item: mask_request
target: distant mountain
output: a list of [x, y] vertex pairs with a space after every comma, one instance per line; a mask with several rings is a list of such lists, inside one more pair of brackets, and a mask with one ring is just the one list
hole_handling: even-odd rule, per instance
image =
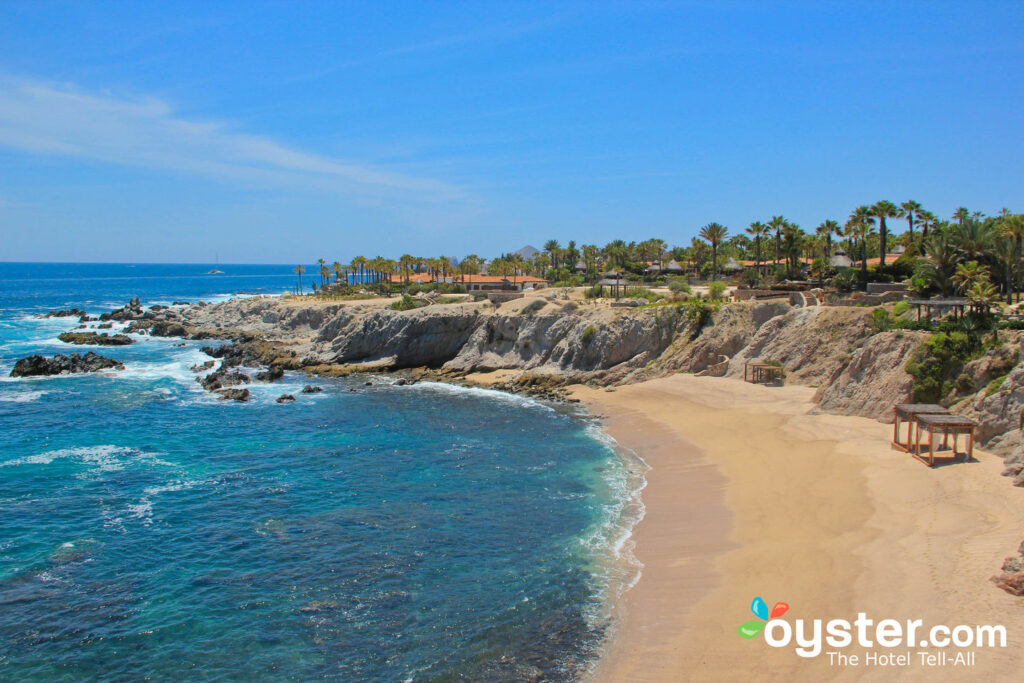
[[539, 253], [539, 250], [529, 245], [527, 245], [512, 253], [519, 254], [526, 261], [532, 260], [535, 255]]

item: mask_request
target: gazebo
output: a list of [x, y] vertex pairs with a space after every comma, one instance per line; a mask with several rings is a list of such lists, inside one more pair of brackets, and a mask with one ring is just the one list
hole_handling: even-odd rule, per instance
[[830, 259], [830, 266], [834, 268], [849, 268], [853, 267], [853, 262], [847, 255], [846, 251], [840, 247]]
[[574, 272], [585, 272], [588, 270], [587, 265], [583, 259], [579, 259], [574, 266], [573, 269]]
[[600, 286], [613, 288], [615, 297], [618, 298], [624, 289], [625, 285], [621, 272], [612, 270], [604, 274], [604, 278], [596, 283]]
[[677, 275], [682, 275], [685, 271], [684, 269], [676, 260], [672, 259], [666, 264], [662, 270], [668, 274]]
[[742, 267], [734, 258], [730, 257], [727, 261], [722, 267], [722, 271], [735, 272], [743, 269]]
[[917, 320], [920, 321], [921, 317], [922, 308], [925, 308], [925, 316], [927, 320], [931, 320], [933, 313], [942, 316], [952, 311], [955, 317], [962, 317], [965, 307], [970, 304], [970, 300], [965, 297], [937, 297], [929, 299], [913, 299], [908, 302], [916, 307], [917, 315]]

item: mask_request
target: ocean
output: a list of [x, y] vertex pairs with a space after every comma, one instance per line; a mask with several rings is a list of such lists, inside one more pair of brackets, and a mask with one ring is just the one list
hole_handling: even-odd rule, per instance
[[[611, 625], [610, 604], [639, 574], [629, 555], [629, 531], [641, 514], [642, 467], [617, 451], [591, 418], [570, 407], [495, 392], [427, 382], [397, 387], [387, 377], [328, 379], [289, 373], [278, 383], [253, 385], [250, 403], [219, 401], [199, 386], [190, 367], [209, 359], [200, 349], [204, 342], [142, 337], [127, 347], [73, 347], [55, 337], [78, 324], [76, 318], [35, 318], [48, 310], [78, 307], [96, 315], [138, 297], [147, 305], [289, 291], [297, 282], [291, 266], [219, 265], [224, 275], [207, 275], [208, 264], [0, 264], [0, 679], [11, 680], [308, 680], [573, 680], [593, 664]], [[19, 357], [91, 350], [124, 362], [125, 371], [15, 380], [7, 375]], [[300, 394], [306, 383], [323, 387], [321, 394]], [[276, 404], [282, 393], [295, 394], [296, 403]]]

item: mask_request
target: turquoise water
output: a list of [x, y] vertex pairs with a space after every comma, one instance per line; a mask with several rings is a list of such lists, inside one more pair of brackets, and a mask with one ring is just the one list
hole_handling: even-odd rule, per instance
[[[6, 377], [17, 358], [82, 350], [56, 341], [57, 334], [78, 324], [73, 318], [37, 320], [32, 314], [76, 305], [97, 314], [138, 295], [144, 303], [222, 298], [239, 291], [277, 293], [293, 286], [295, 277], [286, 266], [221, 266], [227, 276], [203, 276], [209, 266], [0, 265], [0, 678], [13, 680], [332, 679], [336, 680], [573, 679], [592, 662], [608, 624], [608, 601], [635, 573], [620, 554], [640, 508], [632, 496], [639, 481], [585, 417], [529, 399], [429, 383], [401, 387], [364, 379], [326, 380], [288, 374], [281, 383], [254, 385], [251, 403], [220, 402], [199, 387], [189, 366], [207, 359], [196, 342], [141, 337], [133, 346], [98, 350], [127, 364], [124, 372], [19, 380]], [[298, 393], [311, 380], [326, 390], [310, 396]], [[275, 404], [282, 392], [297, 395], [295, 404]]]

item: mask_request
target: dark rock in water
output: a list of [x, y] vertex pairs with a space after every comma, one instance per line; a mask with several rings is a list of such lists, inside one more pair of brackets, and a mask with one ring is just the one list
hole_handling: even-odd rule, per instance
[[121, 362], [101, 356], [93, 352], [89, 352], [84, 355], [74, 353], [69, 356], [57, 355], [50, 359], [36, 354], [19, 360], [11, 371], [10, 377], [48, 376], [68, 373], [70, 374], [94, 372], [107, 369], [123, 370], [124, 366]]
[[190, 305], [190, 302], [186, 301], [175, 301], [171, 304], [174, 306], [186, 306]]
[[282, 379], [285, 372], [281, 367], [272, 366], [268, 370], [257, 373], [256, 380], [259, 381], [273, 382]]
[[399, 378], [394, 384], [397, 386], [404, 386], [408, 384], [408, 381], [404, 378]]
[[93, 317], [88, 315], [82, 315], [79, 319], [80, 324], [81, 323], [94, 321], [97, 319]]
[[106, 333], [99, 334], [94, 332], [66, 332], [59, 335], [58, 339], [63, 342], [72, 344], [83, 345], [118, 346], [130, 345], [135, 341], [128, 336], [123, 334], [118, 334], [110, 335]]
[[111, 329], [114, 323], [108, 322], [105, 323], [102, 323], [98, 325], [97, 324], [97, 329]]
[[307, 385], [303, 388], [301, 393], [306, 394], [318, 393], [323, 391], [322, 387], [318, 386], [311, 385]]
[[232, 400], [240, 402], [244, 402], [248, 401], [250, 394], [249, 389], [244, 389], [231, 388], [227, 389], [220, 389], [215, 392], [220, 395], [222, 400]]
[[215, 361], [210, 360], [203, 363], [191, 366], [190, 370], [196, 373], [211, 369], [215, 365]]
[[367, 380], [364, 384], [364, 386], [372, 386], [373, 384], [373, 382], [369, 380]]
[[87, 313], [84, 311], [77, 308], [71, 308], [73, 309], [57, 310], [50, 311], [45, 314], [36, 316], [42, 318], [65, 317], [87, 317]]
[[149, 306], [149, 310], [154, 311], [159, 311], [166, 310], [168, 307], [162, 305], [156, 304]]
[[141, 317], [144, 313], [137, 297], [131, 299], [128, 304], [121, 308], [101, 315], [99, 319], [105, 321], [110, 320], [126, 321], [135, 319]]
[[294, 396], [290, 394], [283, 394], [276, 399], [276, 403], [286, 403], [293, 402], [296, 400]]
[[224, 367], [204, 377], [195, 379], [208, 391], [214, 391], [226, 387], [249, 383], [249, 377], [243, 373], [237, 372], [231, 372]]
[[157, 321], [150, 328], [150, 335], [157, 337], [187, 337], [188, 333], [182, 324], [177, 322]]

